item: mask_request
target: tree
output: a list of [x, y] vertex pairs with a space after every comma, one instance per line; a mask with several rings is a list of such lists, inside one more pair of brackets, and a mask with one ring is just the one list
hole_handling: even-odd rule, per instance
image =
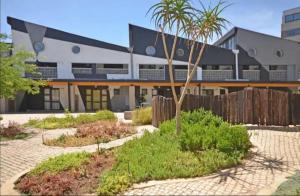
[[[220, 16], [223, 11], [226, 7], [222, 1], [218, 2], [216, 6], [206, 8], [200, 1], [201, 7], [201, 11], [193, 7], [189, 0], [161, 0], [160, 2], [152, 6], [149, 10], [152, 14], [151, 20], [154, 20], [156, 28], [158, 28], [162, 38], [163, 46], [165, 55], [169, 69], [169, 73], [172, 92], [176, 108], [176, 131], [178, 135], [181, 130], [181, 119], [180, 115], [181, 111], [181, 107], [184, 99], [187, 88], [197, 69], [203, 56], [207, 44], [209, 39], [213, 38], [214, 34], [218, 36], [222, 34], [222, 30], [228, 21]], [[177, 43], [179, 36], [184, 36], [188, 39], [187, 46], [189, 52], [187, 78], [182, 91], [178, 97], [175, 90], [175, 86], [173, 70], [173, 61]], [[171, 48], [168, 48], [166, 37], [166, 32], [173, 34]], [[199, 41], [203, 42], [200, 45]]]
[[13, 49], [10, 44], [3, 42], [8, 37], [4, 34], [0, 34], [0, 59], [1, 57], [0, 66], [0, 98], [8, 98], [13, 99], [18, 91], [24, 91], [28, 93], [35, 94], [39, 93], [39, 86], [44, 85], [44, 82], [40, 80], [34, 80], [30, 78], [26, 78], [22, 77], [22, 73], [38, 74], [36, 71], [36, 65], [26, 63], [27, 59], [34, 57], [34, 55], [27, 51], [21, 50], [17, 51], [13, 54], [11, 54]]

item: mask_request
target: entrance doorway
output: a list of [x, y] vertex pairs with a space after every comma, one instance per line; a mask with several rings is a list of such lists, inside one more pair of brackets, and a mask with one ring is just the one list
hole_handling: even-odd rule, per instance
[[106, 88], [104, 89], [85, 89], [86, 99], [86, 111], [93, 111], [104, 110], [108, 108], [108, 93]]
[[44, 88], [44, 109], [47, 110], [60, 110], [60, 93], [58, 88]]

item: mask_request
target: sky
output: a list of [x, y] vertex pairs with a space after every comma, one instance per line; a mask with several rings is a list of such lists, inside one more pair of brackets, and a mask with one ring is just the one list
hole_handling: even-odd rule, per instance
[[[150, 16], [146, 14], [149, 8], [160, 0], [0, 0], [1, 4], [1, 33], [11, 34], [10, 26], [7, 24], [6, 17], [9, 16], [72, 33], [127, 47], [129, 42], [128, 27], [129, 23], [152, 29], [155, 29], [154, 25], [150, 20]], [[245, 28], [251, 30], [276, 36], [280, 36], [280, 30], [283, 10], [300, 6], [300, 0], [227, 0], [226, 2], [232, 4], [223, 12], [223, 17], [232, 22], [223, 33], [225, 33], [234, 26]], [[216, 2], [216, 0], [201, 0], [206, 6], [211, 2]], [[198, 0], [192, 0], [194, 6], [200, 8]]]

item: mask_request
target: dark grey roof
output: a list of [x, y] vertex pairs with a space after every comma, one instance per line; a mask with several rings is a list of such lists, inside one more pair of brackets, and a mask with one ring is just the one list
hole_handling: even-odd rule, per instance
[[[70, 33], [55, 29], [54, 28], [46, 27], [45, 37], [64, 41], [92, 46], [102, 48], [119, 51], [126, 52], [128, 53], [128, 49], [126, 47], [113, 44], [93, 39]], [[23, 32], [28, 33], [26, 28], [25, 23], [29, 23], [29, 22], [21, 20], [11, 17], [7, 17], [7, 21], [9, 25], [10, 24], [12, 29]], [[34, 24], [37, 25], [39, 24]], [[43, 25], [38, 25], [41, 26]]]
[[[145, 50], [147, 46], [154, 46], [156, 50], [154, 57], [165, 58], [165, 55], [163, 47], [161, 35], [159, 32], [130, 24], [129, 26], [130, 46], [133, 47], [133, 53], [144, 55], [147, 55]], [[232, 51], [230, 50], [211, 45], [207, 45], [206, 50], [200, 63], [200, 65], [235, 65], [235, 57]], [[187, 43], [188, 39], [180, 38], [178, 40], [177, 49], [180, 48], [185, 51], [183, 56], [178, 56], [175, 52], [174, 60], [185, 61], [187, 62], [189, 54], [188, 49]], [[249, 57], [247, 53], [241, 53], [239, 56], [240, 61], [239, 65], [260, 64], [253, 58]], [[170, 50], [173, 43], [173, 35], [166, 34], [166, 40]], [[197, 54], [200, 50], [202, 43], [198, 42], [197, 48], [194, 54]], [[194, 62], [197, 55], [194, 55]]]

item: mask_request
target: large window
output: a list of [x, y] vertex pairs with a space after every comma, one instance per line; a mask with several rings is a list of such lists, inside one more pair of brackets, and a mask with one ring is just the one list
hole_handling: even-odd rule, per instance
[[287, 23], [295, 21], [300, 20], [300, 13], [293, 13], [295, 14], [286, 15], [285, 18], [285, 23]]

